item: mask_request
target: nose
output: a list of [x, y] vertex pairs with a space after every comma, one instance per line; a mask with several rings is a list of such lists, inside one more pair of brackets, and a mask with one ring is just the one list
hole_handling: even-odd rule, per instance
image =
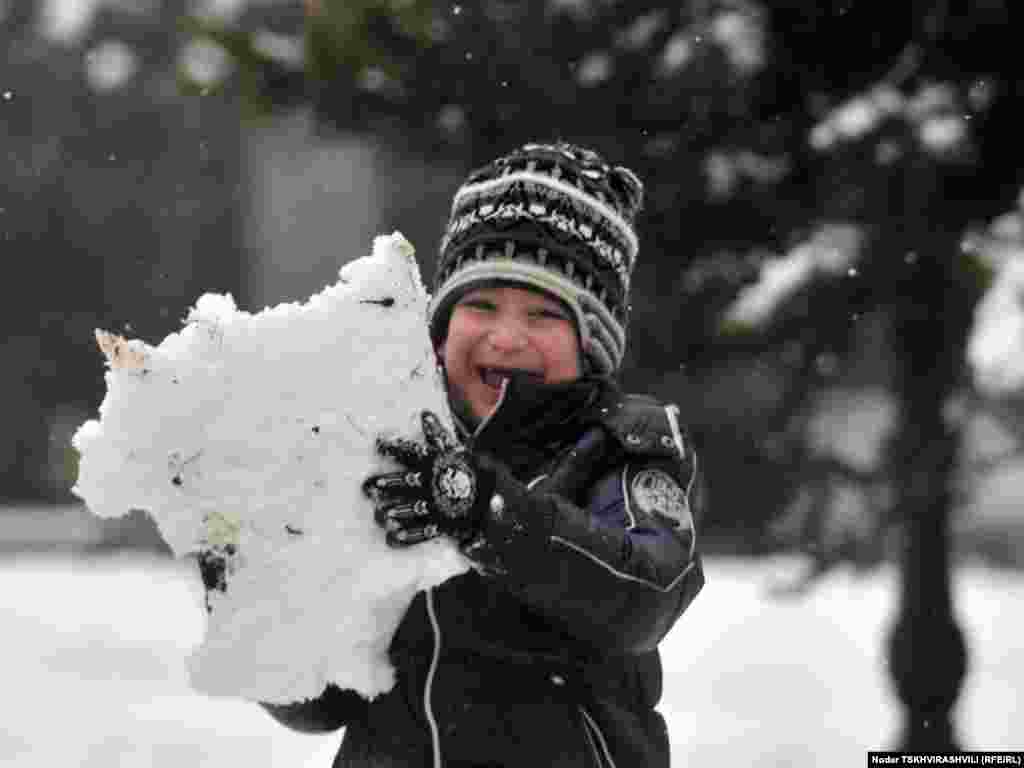
[[526, 329], [514, 318], [505, 315], [498, 318], [488, 334], [488, 341], [494, 349], [504, 352], [515, 352], [527, 346], [527, 336]]

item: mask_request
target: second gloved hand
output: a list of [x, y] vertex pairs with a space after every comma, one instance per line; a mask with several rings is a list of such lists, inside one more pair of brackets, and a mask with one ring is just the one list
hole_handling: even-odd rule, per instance
[[490, 473], [481, 470], [469, 452], [462, 449], [433, 413], [425, 411], [421, 414], [424, 442], [401, 439], [378, 439], [377, 452], [403, 466], [403, 470], [372, 475], [365, 480], [362, 487], [364, 494], [373, 501], [376, 522], [385, 529], [387, 542], [391, 547], [405, 547], [442, 535], [451, 536], [461, 543], [471, 540], [478, 532], [484, 508], [493, 493], [494, 481]]

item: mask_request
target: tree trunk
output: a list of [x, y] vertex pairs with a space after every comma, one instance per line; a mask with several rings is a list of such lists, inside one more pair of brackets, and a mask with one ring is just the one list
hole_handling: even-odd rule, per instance
[[903, 418], [894, 446], [897, 483], [897, 511], [903, 524], [902, 585], [899, 613], [889, 635], [889, 670], [899, 697], [906, 709], [901, 748], [912, 751], [941, 751], [958, 749], [951, 713], [966, 670], [965, 639], [953, 616], [950, 576], [949, 520], [952, 506], [952, 488], [959, 444], [959, 430], [946, 419], [946, 405], [957, 389], [968, 322], [962, 288], [956, 284], [955, 267], [958, 252], [955, 233], [930, 233], [911, 216], [906, 231], [915, 241], [919, 256], [910, 256], [910, 280], [904, 283], [896, 309], [894, 328], [901, 367], [897, 385]]

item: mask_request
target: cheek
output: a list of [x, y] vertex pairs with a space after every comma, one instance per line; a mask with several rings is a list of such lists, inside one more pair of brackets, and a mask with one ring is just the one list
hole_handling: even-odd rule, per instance
[[449, 376], [458, 376], [460, 371], [464, 364], [459, 362], [462, 358], [459, 353], [460, 348], [457, 339], [454, 344], [450, 338], [441, 348], [441, 358], [443, 365]]
[[460, 376], [464, 370], [469, 367], [469, 358], [477, 333], [472, 324], [464, 321], [457, 321], [454, 316], [446, 340], [440, 348], [440, 355], [446, 369], [450, 375]]
[[582, 375], [580, 346], [574, 329], [567, 329], [546, 339], [543, 348], [549, 376], [552, 382], [559, 382], [572, 380], [578, 378]]

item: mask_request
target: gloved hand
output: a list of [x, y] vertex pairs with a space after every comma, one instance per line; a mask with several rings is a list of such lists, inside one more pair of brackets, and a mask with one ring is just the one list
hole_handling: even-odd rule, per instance
[[[607, 468], [604, 460], [612, 448], [605, 429], [596, 425], [589, 429], [573, 444], [565, 449], [549, 469], [548, 474], [542, 475], [527, 486], [517, 482], [510, 482], [508, 477], [497, 484], [501, 487], [500, 496], [492, 496], [489, 505], [490, 514], [486, 537], [482, 535], [462, 543], [462, 552], [474, 563], [477, 570], [485, 575], [500, 575], [509, 573], [503, 550], [517, 539], [540, 536], [545, 539], [549, 537], [555, 505], [551, 503], [551, 496], [560, 497], [562, 501], [571, 505], [586, 506], [587, 495], [596, 474]], [[502, 474], [501, 466], [483, 452], [477, 460], [479, 467], [491, 467], [496, 476]]]
[[558, 494], [570, 501], [582, 503], [581, 495], [589, 486], [596, 472], [603, 466], [602, 462], [611, 449], [606, 431], [601, 427], [592, 427], [583, 433], [574, 445], [561, 456], [558, 462], [547, 477], [536, 486], [539, 491]]
[[403, 466], [405, 470], [372, 475], [365, 480], [362, 487], [364, 494], [373, 501], [376, 522], [385, 529], [387, 543], [393, 547], [407, 547], [441, 535], [451, 536], [461, 543], [471, 540], [477, 534], [485, 507], [493, 493], [494, 481], [492, 474], [482, 470], [469, 452], [461, 448], [432, 411], [422, 411], [421, 420], [425, 443], [404, 439], [378, 439], [376, 447], [379, 454], [392, 459]]

